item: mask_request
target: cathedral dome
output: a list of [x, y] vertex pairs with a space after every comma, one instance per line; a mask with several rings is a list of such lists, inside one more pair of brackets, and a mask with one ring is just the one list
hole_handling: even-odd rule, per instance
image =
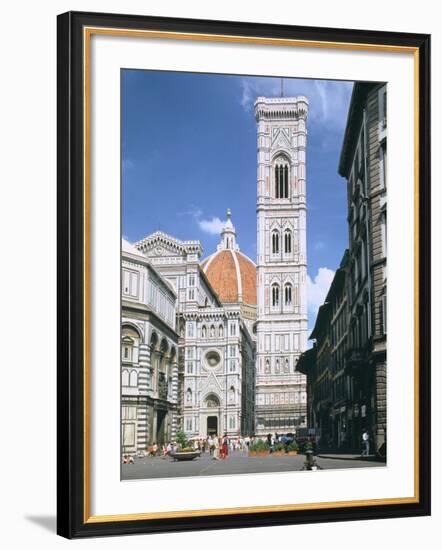
[[227, 212], [227, 221], [221, 232], [221, 241], [216, 252], [207, 258], [202, 262], [201, 266], [210, 283], [223, 303], [244, 303], [252, 306], [256, 306], [257, 298], [256, 281], [257, 275], [255, 263], [239, 251], [239, 247], [236, 242], [236, 234], [235, 229], [231, 221], [231, 214], [230, 209]]

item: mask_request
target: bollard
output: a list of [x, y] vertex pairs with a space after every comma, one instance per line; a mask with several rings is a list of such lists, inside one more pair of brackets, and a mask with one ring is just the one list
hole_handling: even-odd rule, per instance
[[314, 457], [313, 450], [308, 448], [305, 452], [306, 459], [304, 464], [304, 468], [302, 469], [309, 470], [317, 470], [318, 468]]

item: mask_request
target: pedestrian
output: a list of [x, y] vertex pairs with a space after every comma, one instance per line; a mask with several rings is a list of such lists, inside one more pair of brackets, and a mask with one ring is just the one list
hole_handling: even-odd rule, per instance
[[362, 435], [362, 456], [369, 456], [370, 448], [370, 441], [369, 434], [366, 428], [363, 432]]
[[222, 452], [223, 455], [222, 458], [226, 458], [228, 455], [228, 439], [226, 433], [223, 439]]
[[219, 460], [218, 459], [220, 458], [220, 443], [217, 435], [216, 434], [213, 438], [213, 459]]
[[224, 451], [224, 438], [220, 436], [219, 441], [219, 457], [220, 459], [224, 459], [225, 456]]

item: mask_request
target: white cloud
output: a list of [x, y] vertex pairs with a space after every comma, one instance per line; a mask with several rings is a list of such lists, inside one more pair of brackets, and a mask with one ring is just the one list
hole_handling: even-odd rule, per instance
[[212, 217], [212, 219], [206, 220], [202, 219], [198, 220], [198, 224], [201, 230], [207, 233], [214, 235], [219, 235], [226, 222], [221, 220], [217, 217]]
[[[335, 125], [342, 131], [346, 121], [349, 102], [353, 85], [353, 82], [324, 80], [284, 78], [284, 93], [285, 97], [303, 95], [307, 97], [309, 102], [309, 116], [313, 120], [330, 125], [332, 130]], [[252, 110], [255, 99], [259, 96], [279, 96], [281, 89], [280, 78], [254, 77], [243, 77], [241, 81], [241, 95], [240, 102], [243, 108], [248, 112]]]
[[183, 216], [188, 216], [192, 218], [197, 224], [200, 230], [211, 235], [219, 235], [226, 222], [222, 220], [218, 217], [214, 216], [210, 219], [203, 219], [203, 211], [198, 207], [194, 205], [190, 205], [188, 209], [184, 211], [178, 213], [178, 215]]
[[316, 317], [319, 307], [323, 304], [329, 289], [335, 273], [334, 271], [326, 267], [320, 267], [316, 275], [313, 280], [307, 275], [307, 292], [308, 310], [310, 315]]

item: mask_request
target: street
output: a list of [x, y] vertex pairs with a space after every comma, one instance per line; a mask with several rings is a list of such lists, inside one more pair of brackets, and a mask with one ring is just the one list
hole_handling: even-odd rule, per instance
[[[135, 459], [135, 464], [122, 465], [122, 480], [180, 477], [245, 474], [298, 471], [302, 471], [305, 461], [305, 455], [301, 454], [294, 456], [279, 456], [249, 457], [245, 451], [235, 451], [223, 460], [214, 460], [207, 452], [192, 461], [176, 462], [170, 458], [154, 457], [147, 457]], [[355, 455], [334, 455], [328, 454], [323, 457], [319, 456], [315, 457], [318, 467], [323, 470], [374, 467], [384, 467], [385, 463], [372, 460], [362, 459]]]

